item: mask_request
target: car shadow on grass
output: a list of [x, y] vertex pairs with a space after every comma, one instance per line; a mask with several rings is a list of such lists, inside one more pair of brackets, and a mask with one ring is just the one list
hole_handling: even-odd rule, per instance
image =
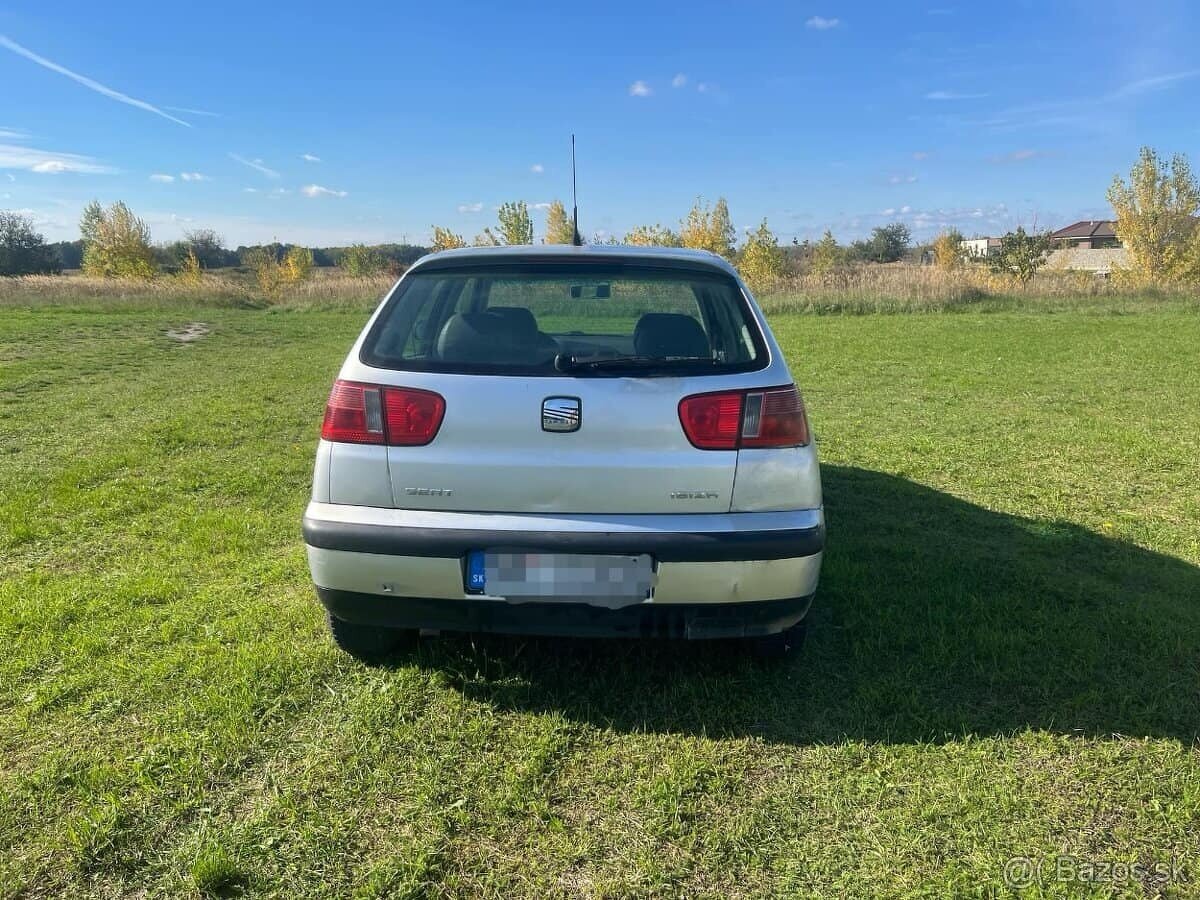
[[779, 742], [932, 741], [1005, 734], [1029, 728], [1081, 734], [1174, 737], [1191, 744], [1200, 734], [1200, 568], [1069, 524], [1031, 520], [987, 510], [902, 478], [869, 470], [827, 465], [823, 467], [828, 522], [828, 549], [805, 648], [791, 658], [776, 662], [752, 660], [734, 644], [524, 639], [499, 636], [446, 638], [424, 644], [416, 655], [421, 665], [439, 670], [466, 696], [501, 709], [557, 713], [572, 720], [618, 730], [705, 734], [711, 736], [752, 735]]

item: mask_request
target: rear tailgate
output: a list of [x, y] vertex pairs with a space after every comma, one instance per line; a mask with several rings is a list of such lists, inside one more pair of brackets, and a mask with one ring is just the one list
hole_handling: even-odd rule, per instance
[[[683, 396], [712, 388], [713, 378], [525, 378], [508, 376], [442, 375], [436, 383], [446, 400], [446, 413], [436, 440], [424, 447], [388, 447], [388, 463], [395, 505], [404, 508], [474, 511], [585, 513], [685, 513], [729, 511], [736, 467], [737, 451], [704, 451], [691, 446], [679, 423], [678, 405]], [[553, 397], [579, 402], [579, 429], [572, 431], [550, 431], [543, 428], [543, 405]]]

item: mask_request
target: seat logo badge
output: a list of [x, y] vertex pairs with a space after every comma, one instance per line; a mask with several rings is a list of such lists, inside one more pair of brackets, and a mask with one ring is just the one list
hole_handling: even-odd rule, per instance
[[581, 399], [574, 397], [549, 397], [543, 400], [542, 409], [542, 430], [550, 432], [575, 432], [581, 427]]

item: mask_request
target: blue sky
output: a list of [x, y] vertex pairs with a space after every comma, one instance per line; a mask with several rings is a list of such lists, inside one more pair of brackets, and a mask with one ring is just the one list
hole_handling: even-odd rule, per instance
[[1016, 224], [1051, 226], [1108, 214], [1103, 194], [1114, 174], [1127, 172], [1141, 144], [1187, 154], [1200, 165], [1200, 2], [1168, 2], [878, 2], [520, 4], [490, 1], [429, 4], [250, 4], [21, 4], [0, 9], [0, 208], [28, 211], [50, 239], [77, 238], [78, 213], [88, 199], [125, 200], [150, 223], [155, 240], [171, 240], [189, 228], [214, 227], [232, 245], [276, 239], [316, 245], [427, 239], [434, 222], [471, 236], [493, 221], [500, 202], [570, 200], [569, 134], [578, 134], [581, 231], [618, 234], [638, 223], [677, 224], [697, 195], [727, 197], [738, 229], [766, 219], [783, 240], [818, 236], [827, 226], [845, 241], [888, 221], [906, 221], [921, 238], [953, 225], [968, 233], [999, 233]]

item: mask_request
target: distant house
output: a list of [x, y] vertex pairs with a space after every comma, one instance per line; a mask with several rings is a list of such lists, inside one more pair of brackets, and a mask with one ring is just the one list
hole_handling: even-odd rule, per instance
[[1000, 252], [1001, 244], [1001, 238], [984, 237], [980, 238], [967, 239], [960, 241], [960, 249], [965, 256], [976, 258], [982, 258], [994, 255]]
[[1050, 235], [1052, 246], [1058, 249], [1109, 249], [1123, 247], [1115, 231], [1116, 222], [1109, 220], [1084, 220], [1065, 227], [1054, 232]]

